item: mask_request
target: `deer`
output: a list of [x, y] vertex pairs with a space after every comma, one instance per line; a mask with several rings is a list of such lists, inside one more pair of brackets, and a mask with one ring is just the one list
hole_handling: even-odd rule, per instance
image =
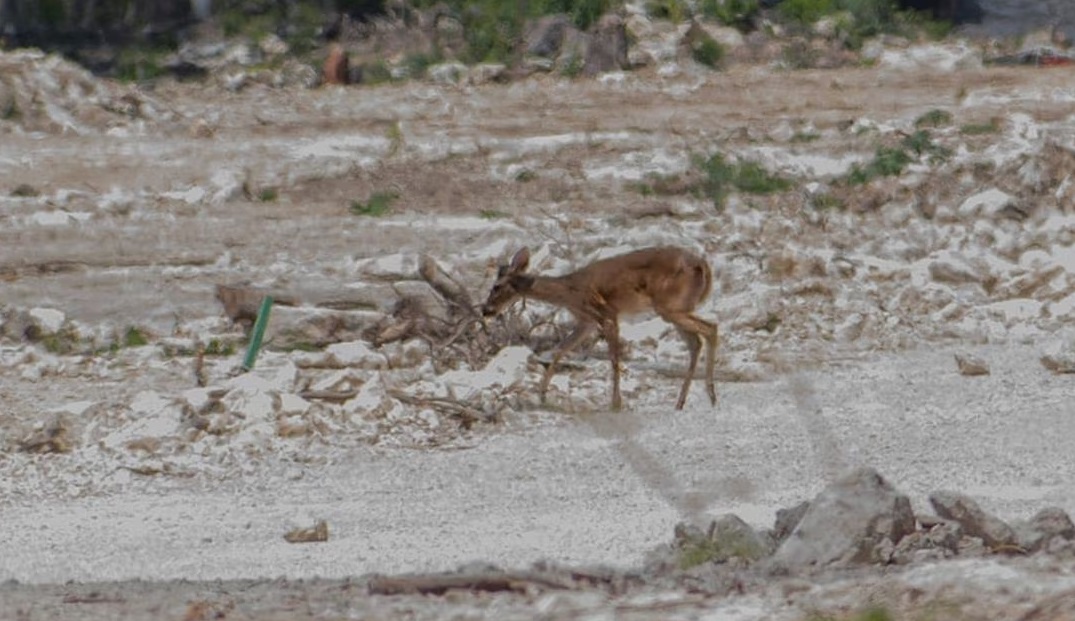
[[676, 410], [683, 410], [704, 340], [706, 347], [706, 388], [711, 404], [715, 407], [717, 399], [714, 378], [715, 353], [719, 342], [718, 324], [698, 317], [693, 311], [710, 295], [713, 280], [711, 268], [706, 260], [689, 251], [675, 247], [650, 247], [595, 261], [576, 271], [560, 276], [535, 275], [527, 272], [530, 259], [530, 250], [523, 246], [507, 263], [499, 266], [495, 281], [480, 311], [485, 319], [497, 316], [519, 298], [531, 299], [566, 309], [575, 318], [575, 328], [556, 350], [540, 382], [540, 397], [543, 404], [553, 374], [561, 359], [597, 331], [606, 342], [612, 369], [612, 410], [621, 411], [619, 318], [652, 311], [675, 328], [686, 344], [689, 355], [689, 365], [676, 402]]

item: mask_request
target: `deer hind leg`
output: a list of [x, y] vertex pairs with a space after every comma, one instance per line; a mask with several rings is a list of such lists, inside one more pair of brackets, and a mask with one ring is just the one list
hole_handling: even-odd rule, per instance
[[674, 325], [687, 343], [690, 356], [689, 366], [677, 404], [676, 409], [680, 409], [684, 406], [691, 381], [696, 370], [697, 362], [702, 340], [706, 345], [706, 389], [712, 405], [716, 405], [715, 372], [715, 359], [716, 349], [719, 343], [718, 325], [689, 313], [671, 313], [663, 317]]
[[577, 348], [580, 343], [593, 333], [597, 325], [591, 322], [586, 322], [580, 321], [572, 332], [557, 349], [550, 363], [547, 367], [543, 375], [539, 391], [541, 402], [543, 405], [546, 401], [546, 396], [549, 384], [557, 366], [564, 355]]
[[717, 347], [720, 343], [720, 332], [716, 322], [710, 322], [703, 319], [698, 319], [708, 329], [704, 335], [705, 341], [705, 390], [709, 395], [709, 404], [717, 405], [717, 387], [714, 375], [716, 370], [717, 352]]
[[699, 354], [701, 349], [702, 339], [695, 333], [677, 325], [676, 329], [687, 345], [689, 356], [689, 363], [677, 401], [675, 409], [680, 410], [684, 407], [691, 383], [696, 370]]

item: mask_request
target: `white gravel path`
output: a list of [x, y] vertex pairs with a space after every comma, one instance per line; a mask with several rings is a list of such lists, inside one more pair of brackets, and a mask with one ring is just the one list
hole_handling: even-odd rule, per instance
[[[223, 481], [146, 479], [122, 493], [40, 501], [0, 498], [0, 578], [32, 582], [84, 580], [345, 576], [367, 573], [446, 569], [478, 560], [514, 567], [540, 560], [637, 566], [646, 551], [669, 540], [681, 508], [700, 498], [708, 515], [735, 511], [760, 528], [770, 525], [775, 510], [812, 496], [842, 466], [869, 464], [879, 469], [923, 510], [928, 492], [947, 488], [971, 494], [1004, 519], [1027, 517], [1048, 504], [1075, 513], [1075, 408], [1070, 399], [1072, 377], [1052, 375], [1037, 362], [1039, 346], [1015, 345], [972, 349], [992, 364], [990, 376], [969, 378], [957, 375], [951, 349], [888, 354], [758, 383], [721, 385], [718, 409], [704, 408], [699, 387], [685, 412], [672, 412], [673, 382], [633, 403], [633, 412], [580, 420], [565, 413], [552, 424], [494, 429], [475, 435], [471, 449], [424, 451], [357, 448], [326, 466], [307, 466], [282, 457]], [[329, 521], [330, 540], [324, 544], [292, 545], [281, 538], [289, 527], [311, 525], [317, 518]]]

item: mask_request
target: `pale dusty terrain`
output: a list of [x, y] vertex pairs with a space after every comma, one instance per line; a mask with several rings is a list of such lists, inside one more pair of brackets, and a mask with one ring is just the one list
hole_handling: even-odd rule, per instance
[[[87, 335], [138, 325], [152, 334], [151, 344], [107, 354], [58, 356], [10, 338], [0, 346], [0, 581], [0, 618], [179, 618], [201, 600], [235, 618], [622, 618], [799, 619], [814, 613], [843, 614], [876, 599], [912, 616], [935, 602], [955, 618], [1014, 618], [1075, 586], [1069, 564], [1045, 559], [985, 559], [750, 584], [740, 596], [699, 596], [667, 587], [619, 597], [596, 594], [436, 598], [364, 597], [363, 574], [442, 570], [475, 561], [520, 568], [539, 562], [637, 568], [681, 520], [734, 512], [761, 529], [770, 526], [776, 510], [811, 497], [848, 466], [873, 465], [924, 511], [926, 494], [945, 488], [970, 494], [1003, 519], [1025, 518], [1048, 505], [1075, 512], [1075, 420], [1069, 375], [1050, 373], [1038, 358], [1071, 342], [1075, 224], [1065, 212], [1064, 165], [1042, 145], [1070, 148], [1071, 69], [966, 69], [943, 72], [886, 65], [828, 72], [782, 72], [754, 66], [660, 77], [651, 70], [584, 82], [544, 76], [509, 85], [448, 86], [423, 83], [314, 91], [165, 86], [145, 95], [164, 111], [149, 120], [121, 117], [56, 133], [0, 134], [0, 271], [5, 308], [58, 308]], [[523, 243], [540, 249], [540, 267], [561, 271], [601, 252], [671, 242], [707, 253], [721, 285], [703, 313], [720, 318], [724, 335], [719, 405], [710, 409], [697, 385], [685, 412], [671, 411], [683, 349], [663, 324], [644, 319], [623, 333], [634, 345], [624, 376], [629, 413], [605, 414], [607, 364], [600, 347], [562, 380], [557, 408], [513, 400], [500, 422], [461, 430], [448, 417], [393, 406], [378, 418], [347, 406], [303, 409], [319, 431], [295, 438], [263, 437], [249, 417], [259, 389], [248, 389], [235, 435], [187, 444], [162, 431], [162, 448], [148, 455], [124, 447], [141, 415], [195, 387], [191, 358], [166, 354], [158, 340], [233, 334], [212, 295], [215, 283], [247, 280], [316, 298], [347, 291], [383, 313], [396, 301], [386, 282], [410, 278], [418, 252], [451, 267], [478, 298], [489, 284], [489, 264]], [[848, 210], [822, 211], [804, 204], [805, 190], [772, 197], [737, 196], [722, 210], [688, 194], [650, 196], [636, 189], [647, 176], [689, 170], [692, 155], [720, 151], [759, 160], [770, 169], [828, 183], [932, 108], [951, 112], [955, 125], [934, 134], [956, 154], [948, 163], [917, 162], [905, 176], [852, 192]], [[64, 407], [75, 447], [67, 454], [30, 455], [15, 450], [16, 442]], [[301, 353], [272, 351], [272, 343], [253, 373], [290, 395], [310, 372]], [[448, 381], [419, 363], [410, 369], [342, 371], [351, 385], [372, 386], [379, 380], [437, 388]], [[959, 209], [968, 197], [999, 186], [1033, 215], [1019, 222]], [[390, 216], [369, 219], [349, 213], [348, 204], [385, 189], [399, 193]], [[329, 522], [329, 542], [287, 544], [282, 533], [321, 519]], [[990, 363], [990, 376], [961, 377], [952, 355], [973, 352]], [[226, 386], [239, 353], [209, 361], [210, 386]], [[998, 117], [996, 134], [964, 138], [957, 127]], [[524, 365], [514, 384], [526, 395], [538, 373]], [[19, 182], [33, 185], [39, 197], [5, 197]], [[245, 198], [242, 183], [254, 194], [273, 187], [276, 201]], [[1036, 288], [1018, 285], [1045, 271]], [[776, 316], [776, 331], [759, 329]]]

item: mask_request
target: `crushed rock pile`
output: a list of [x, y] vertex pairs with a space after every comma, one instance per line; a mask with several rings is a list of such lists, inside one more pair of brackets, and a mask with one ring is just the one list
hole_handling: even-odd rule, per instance
[[[127, 396], [103, 397], [103, 392], [56, 407], [22, 426], [0, 427], [0, 451], [29, 456], [18, 460], [20, 488], [35, 488], [27, 480], [38, 478], [46, 489], [52, 485], [35, 454], [68, 452], [100, 477], [86, 479], [91, 486], [110, 486], [130, 479], [129, 474], [185, 476], [196, 473], [211, 475], [236, 467], [247, 469], [264, 457], [293, 454], [303, 460], [330, 458], [334, 448], [364, 444], [393, 447], [452, 446], [466, 441], [467, 429], [476, 424], [505, 420], [538, 407], [531, 387], [537, 383], [541, 366], [530, 361], [529, 348], [508, 346], [481, 368], [461, 367], [439, 373], [433, 371], [423, 345], [412, 341], [375, 351], [362, 341], [333, 344], [322, 351], [262, 352], [255, 369], [243, 374], [238, 365], [243, 335], [218, 336], [202, 341], [185, 335], [156, 339], [151, 343], [130, 343], [132, 336], [84, 327], [55, 309], [7, 310], [0, 315], [0, 365], [24, 381], [46, 385], [57, 375], [144, 387]], [[312, 457], [306, 447], [317, 442], [325, 448]]]
[[1075, 524], [1061, 507], [1045, 507], [1030, 519], [1007, 523], [981, 508], [973, 498], [957, 492], [941, 490], [930, 494], [928, 500], [934, 512], [915, 514], [910, 500], [874, 469], [865, 467], [854, 470], [828, 486], [814, 499], [779, 511], [773, 528], [758, 532], [732, 513], [718, 518], [703, 531], [698, 525], [683, 523], [677, 526], [674, 542], [653, 552], [649, 565], [653, 571], [672, 568], [689, 569], [709, 564], [764, 561], [770, 570], [783, 571], [852, 566], [867, 564], [900, 565], [953, 558], [1003, 554], [1024, 555], [1044, 552], [1075, 558]]
[[72, 133], [78, 135], [139, 131], [147, 126], [177, 120], [178, 115], [161, 102], [134, 87], [98, 78], [81, 66], [55, 54], [46, 54], [37, 50], [0, 51], [0, 133], [27, 133], [42, 132], [52, 134]]

